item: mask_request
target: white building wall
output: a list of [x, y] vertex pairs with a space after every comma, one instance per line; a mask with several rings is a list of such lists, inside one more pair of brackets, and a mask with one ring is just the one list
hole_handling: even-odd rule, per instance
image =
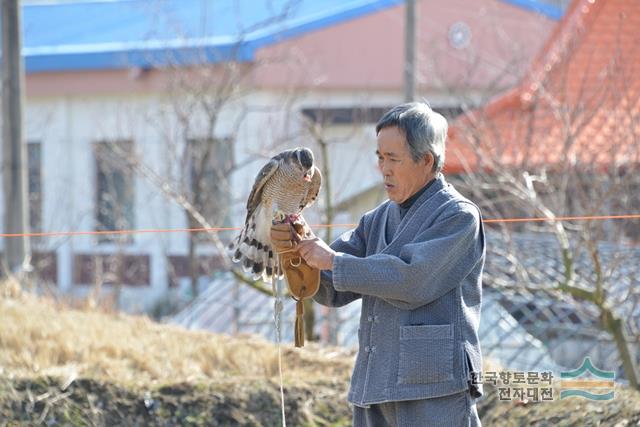
[[[169, 152], [172, 143], [181, 142], [185, 134], [171, 108], [172, 101], [162, 94], [115, 94], [111, 96], [28, 98], [25, 117], [26, 139], [42, 142], [43, 216], [43, 231], [94, 231], [96, 175], [93, 143], [103, 140], [132, 139], [138, 158], [159, 177], [178, 189], [180, 185], [171, 178], [178, 175], [179, 163]], [[251, 92], [240, 99], [227, 104], [220, 114], [215, 131], [216, 137], [235, 139], [234, 156], [239, 168], [231, 177], [234, 226], [240, 226], [244, 220], [246, 200], [257, 173], [270, 156], [283, 149], [303, 145], [312, 147], [318, 159], [320, 154], [301, 122], [299, 112], [304, 108], [315, 108], [392, 105], [399, 102], [399, 94], [391, 92], [305, 91], [286, 93], [264, 90]], [[45, 238], [34, 248], [42, 250], [55, 250], [57, 257], [58, 286], [60, 290], [79, 296], [87, 294], [92, 287], [73, 284], [73, 259], [76, 254], [112, 254], [121, 251], [126, 254], [150, 256], [150, 285], [146, 287], [124, 287], [120, 300], [123, 307], [132, 311], [148, 310], [169, 291], [166, 255], [186, 255], [188, 248], [187, 233], [145, 233], [133, 235], [132, 241], [124, 246], [111, 243], [99, 243], [96, 235]], [[335, 126], [324, 130], [324, 135], [330, 142], [333, 200], [338, 203], [380, 182], [375, 161], [375, 132], [373, 123], [362, 126]], [[140, 175], [135, 175], [135, 229], [175, 229], [187, 227], [186, 216], [181, 208], [168, 200], [156, 186]], [[187, 138], [203, 138], [207, 136], [206, 119], [194, 113]], [[322, 222], [320, 210], [325, 204], [322, 196], [317, 206], [308, 213], [307, 219], [311, 224]], [[201, 245], [200, 254], [215, 254], [213, 245]], [[358, 219], [341, 216], [340, 221], [354, 221]], [[222, 236], [231, 238], [236, 232], [227, 232]], [[336, 230], [335, 236], [345, 230]]]

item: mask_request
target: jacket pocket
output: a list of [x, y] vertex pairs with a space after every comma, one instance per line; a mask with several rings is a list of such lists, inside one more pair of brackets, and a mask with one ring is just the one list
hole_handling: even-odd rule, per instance
[[398, 380], [398, 384], [421, 384], [448, 381], [453, 379], [453, 356], [454, 352], [453, 325], [428, 325], [402, 326], [400, 330], [400, 346]]
[[472, 398], [480, 398], [483, 394], [483, 386], [481, 378], [482, 374], [482, 358], [478, 347], [475, 347], [467, 342], [462, 343], [463, 361], [463, 365], [465, 369], [465, 373], [469, 386], [469, 390]]

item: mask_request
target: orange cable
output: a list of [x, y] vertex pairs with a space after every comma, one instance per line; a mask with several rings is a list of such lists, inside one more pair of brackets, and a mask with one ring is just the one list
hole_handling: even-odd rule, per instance
[[594, 220], [617, 219], [640, 219], [640, 214], [629, 214], [627, 215], [610, 215], [588, 216], [573, 216], [549, 218], [515, 218], [493, 219], [483, 219], [483, 223], [492, 223], [503, 222], [507, 223], [512, 222], [538, 222], [555, 220], [556, 221], [573, 221]]
[[[156, 229], [122, 230], [86, 231], [50, 232], [24, 233], [0, 233], [0, 237], [50, 237], [69, 236], [92, 235], [118, 235], [135, 234], [158, 233], [197, 232], [239, 231], [242, 227], [213, 227], [211, 228], [191, 228], [169, 229]], [[573, 216], [549, 218], [511, 218], [483, 219], [483, 223], [504, 223], [525, 222], [564, 221], [575, 221], [617, 219], [640, 219], [640, 214], [628, 214], [626, 215], [609, 215], [587, 216]], [[312, 225], [313, 228], [351, 228], [357, 226], [357, 224], [320, 224]]]

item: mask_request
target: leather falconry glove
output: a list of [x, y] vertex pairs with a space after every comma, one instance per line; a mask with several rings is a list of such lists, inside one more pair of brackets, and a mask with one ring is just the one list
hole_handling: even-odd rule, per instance
[[304, 308], [303, 301], [314, 296], [318, 291], [320, 283], [320, 270], [316, 268], [309, 266], [306, 262], [295, 250], [295, 244], [305, 239], [315, 237], [303, 219], [293, 222], [286, 221], [289, 226], [291, 236], [292, 246], [291, 250], [277, 247], [280, 265], [285, 277], [288, 289], [292, 297], [296, 301], [295, 338], [295, 346], [300, 347], [304, 346]]

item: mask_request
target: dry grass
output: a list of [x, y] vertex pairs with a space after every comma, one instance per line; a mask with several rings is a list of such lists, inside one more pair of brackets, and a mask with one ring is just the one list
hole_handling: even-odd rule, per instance
[[[4, 292], [0, 292], [0, 375], [23, 377], [49, 375], [66, 378], [85, 377], [99, 378], [122, 384], [140, 384], [235, 380], [245, 378], [278, 378], [277, 346], [260, 338], [247, 336], [233, 337], [186, 330], [175, 326], [161, 325], [143, 317], [104, 313], [93, 310], [72, 309], [32, 295], [6, 291], [7, 284]], [[300, 350], [287, 343], [283, 345], [283, 368], [285, 381], [295, 381], [298, 377], [311, 380], [331, 377], [348, 379], [353, 357], [340, 350], [330, 351], [311, 344]]]

